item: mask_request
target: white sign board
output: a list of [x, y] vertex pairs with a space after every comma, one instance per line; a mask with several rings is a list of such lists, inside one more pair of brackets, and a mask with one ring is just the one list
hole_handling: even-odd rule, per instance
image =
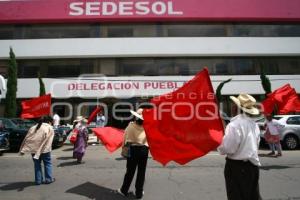
[[[46, 88], [46, 92], [51, 94], [53, 98], [70, 98], [74, 97], [91, 99], [92, 98], [104, 98], [108, 97], [123, 98], [155, 96], [165, 94], [174, 91], [193, 78], [193, 76], [136, 76], [134, 77], [89, 77], [56, 79], [44, 78], [43, 79]], [[222, 90], [222, 94], [227, 95], [236, 95], [240, 93], [257, 94], [264, 94], [259, 75], [253, 75], [249, 76], [211, 76], [211, 79], [214, 89], [218, 86], [220, 82], [232, 77], [232, 81], [226, 84]], [[18, 79], [18, 98], [31, 98], [39, 95], [39, 84], [38, 79]], [[283, 75], [279, 76], [268, 76], [271, 81], [273, 90], [282, 86], [288, 83], [294, 87], [299, 94], [300, 90], [300, 75]]]

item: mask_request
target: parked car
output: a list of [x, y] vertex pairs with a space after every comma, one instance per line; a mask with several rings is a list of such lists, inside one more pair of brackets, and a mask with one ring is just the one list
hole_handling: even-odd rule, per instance
[[16, 118], [12, 118], [11, 120], [20, 127], [28, 128], [28, 129], [36, 124], [36, 122], [32, 120], [26, 119]]
[[[6, 131], [9, 132], [9, 139], [10, 149], [15, 151], [19, 149], [30, 127], [37, 123], [31, 120], [25, 120], [17, 118], [11, 118], [13, 119], [7, 118], [0, 118], [2, 121], [4, 125]], [[55, 133], [52, 146], [54, 147], [58, 147], [62, 146], [67, 136], [66, 135], [66, 131], [62, 128], [58, 127], [60, 128], [54, 129], [54, 133]]]
[[2, 152], [8, 150], [9, 150], [9, 132], [4, 129], [4, 126], [1, 119], [0, 122], [0, 155], [2, 155]]
[[53, 147], [59, 147], [63, 145], [67, 138], [67, 137], [71, 131], [71, 128], [67, 126], [59, 126], [59, 127], [54, 129], [55, 135], [53, 141]]
[[19, 126], [10, 119], [8, 118], [0, 118], [1, 122], [2, 121], [6, 131], [9, 132], [9, 139], [10, 149], [13, 150], [18, 150], [21, 145], [22, 142], [26, 135], [28, 131], [28, 128], [23, 127]]
[[[284, 128], [280, 130], [281, 136], [281, 142], [283, 146], [283, 148], [290, 150], [294, 150], [298, 148], [300, 144], [300, 115], [275, 115], [273, 118], [275, 119], [284, 126]], [[261, 132], [262, 143], [263, 141], [264, 143], [264, 136], [265, 130], [264, 123], [265, 125], [265, 120], [266, 119], [262, 118], [258, 120], [255, 122], [259, 125]]]

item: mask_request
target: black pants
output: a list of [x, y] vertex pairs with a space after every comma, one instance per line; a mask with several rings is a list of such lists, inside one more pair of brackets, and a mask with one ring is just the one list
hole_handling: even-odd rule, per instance
[[127, 160], [127, 168], [122, 187], [121, 186], [121, 191], [125, 194], [127, 194], [134, 176], [137, 167], [137, 173], [135, 187], [137, 196], [142, 196], [144, 183], [145, 179], [146, 165], [147, 165], [148, 153], [149, 152], [148, 147], [144, 146], [131, 146], [130, 149], [130, 156]]
[[224, 172], [225, 176], [227, 195], [228, 200], [261, 200], [261, 198], [259, 192], [259, 170], [258, 166], [253, 165], [250, 161], [244, 162], [245, 161], [240, 161], [232, 160], [227, 158]]

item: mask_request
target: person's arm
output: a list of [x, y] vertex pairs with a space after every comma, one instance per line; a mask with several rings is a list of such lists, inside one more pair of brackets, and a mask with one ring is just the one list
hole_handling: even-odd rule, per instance
[[226, 127], [225, 131], [225, 135], [223, 138], [222, 144], [218, 147], [218, 150], [221, 155], [232, 154], [234, 154], [237, 150], [240, 144], [240, 135], [239, 131], [236, 127], [232, 127], [232, 125], [230, 124]]
[[257, 138], [257, 145], [259, 149], [260, 139], [260, 129], [258, 125], [256, 123], [255, 131]]

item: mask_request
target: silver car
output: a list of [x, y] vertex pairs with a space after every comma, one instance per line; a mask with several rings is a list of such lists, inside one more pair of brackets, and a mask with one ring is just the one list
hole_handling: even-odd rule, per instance
[[[293, 150], [298, 148], [300, 144], [299, 142], [300, 140], [300, 115], [275, 115], [273, 118], [275, 119], [285, 127], [280, 130], [281, 136], [281, 142], [284, 148], [286, 149]], [[257, 120], [256, 122], [259, 126], [260, 127], [262, 140], [264, 140], [265, 126], [264, 128], [265, 121], [264, 117], [261, 119]]]

